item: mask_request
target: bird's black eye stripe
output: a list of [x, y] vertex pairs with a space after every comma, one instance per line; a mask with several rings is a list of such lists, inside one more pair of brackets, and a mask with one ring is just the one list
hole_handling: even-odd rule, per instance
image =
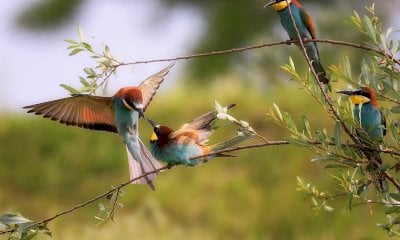
[[156, 134], [156, 135], [160, 135], [160, 132], [158, 127], [156, 127], [155, 126], [154, 131]]
[[366, 97], [370, 99], [371, 97], [369, 92], [364, 91], [360, 91], [359, 94], [360, 95]]
[[136, 107], [129, 99], [126, 98], [124, 99], [127, 104], [135, 110], [138, 110]]

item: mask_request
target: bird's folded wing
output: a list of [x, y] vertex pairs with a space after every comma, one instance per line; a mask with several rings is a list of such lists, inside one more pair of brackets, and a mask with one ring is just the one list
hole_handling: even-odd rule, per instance
[[94, 130], [100, 130], [113, 132], [117, 132], [116, 126], [115, 126], [114, 111], [111, 98], [107, 97], [94, 96], [85, 94], [75, 94], [71, 97], [45, 102], [23, 107], [28, 110], [28, 113], [33, 113], [37, 115], [41, 115], [46, 118], [50, 118], [55, 121], [58, 121], [63, 124], [76, 126]]

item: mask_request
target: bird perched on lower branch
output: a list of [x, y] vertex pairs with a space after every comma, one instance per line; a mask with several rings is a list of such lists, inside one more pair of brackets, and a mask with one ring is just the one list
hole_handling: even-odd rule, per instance
[[[214, 157], [229, 156], [221, 153], [211, 154], [214, 152], [226, 149], [253, 137], [251, 133], [238, 134], [238, 135], [225, 141], [209, 146], [205, 144], [212, 133], [215, 121], [217, 118], [217, 111], [211, 111], [195, 119], [188, 123], [184, 124], [176, 131], [166, 126], [158, 125], [150, 119], [147, 119], [152, 126], [154, 131], [150, 140], [150, 150], [157, 159], [165, 162], [172, 166], [176, 165], [195, 166]], [[230, 108], [234, 106], [233, 103], [226, 108]], [[206, 157], [200, 157], [206, 155]]]

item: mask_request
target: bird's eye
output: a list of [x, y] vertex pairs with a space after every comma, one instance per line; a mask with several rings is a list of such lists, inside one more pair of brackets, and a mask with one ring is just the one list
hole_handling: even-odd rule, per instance
[[160, 131], [158, 127], [156, 127], [155, 126], [154, 131], [156, 134], [156, 135], [160, 135]]

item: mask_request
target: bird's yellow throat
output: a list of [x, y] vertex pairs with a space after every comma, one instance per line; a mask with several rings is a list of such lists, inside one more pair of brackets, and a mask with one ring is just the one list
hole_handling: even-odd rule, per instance
[[355, 96], [349, 96], [350, 101], [354, 104], [362, 104], [366, 103], [370, 101], [370, 99], [366, 97], [358, 95], [353, 95]]
[[280, 11], [288, 7], [288, 6], [291, 2], [291, 0], [284, 0], [272, 5], [273, 7], [276, 11]]
[[150, 141], [157, 141], [158, 140], [157, 136], [155, 132], [153, 132], [151, 136]]

